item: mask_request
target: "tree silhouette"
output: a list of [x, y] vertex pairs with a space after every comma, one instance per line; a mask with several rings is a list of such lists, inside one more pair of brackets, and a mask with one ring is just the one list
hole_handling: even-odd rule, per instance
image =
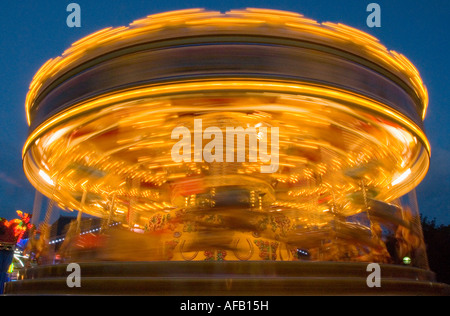
[[436, 225], [436, 219], [429, 220], [427, 217], [422, 217], [421, 220], [425, 243], [426, 243], [429, 265], [431, 270], [436, 273], [436, 277], [438, 282], [450, 284], [450, 234], [450, 225]]

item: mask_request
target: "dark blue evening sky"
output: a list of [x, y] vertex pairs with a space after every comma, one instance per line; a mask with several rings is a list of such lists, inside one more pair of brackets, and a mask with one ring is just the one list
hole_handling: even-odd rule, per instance
[[[0, 217], [14, 218], [17, 208], [30, 213], [33, 207], [34, 190], [27, 180], [22, 169], [21, 150], [28, 134], [24, 106], [25, 97], [33, 76], [43, 63], [49, 59], [58, 56], [75, 41], [98, 30], [109, 26], [118, 27], [148, 15], [166, 11], [190, 8], [202, 8], [221, 11], [251, 7], [276, 9], [297, 12], [320, 22], [340, 22], [367, 32], [375, 36], [388, 48], [401, 53], [408, 57], [419, 70], [430, 95], [429, 109], [425, 122], [426, 131], [432, 147], [431, 167], [427, 176], [417, 189], [419, 207], [422, 214], [430, 218], [435, 218], [439, 224], [450, 224], [450, 139], [450, 116], [448, 111], [450, 80], [449, 42], [450, 18], [450, 0], [417, 1], [405, 0], [344, 0], [340, 1], [318, 0], [283, 0], [261, 1], [231, 0], [226, 1], [206, 0], [191, 1], [155, 0], [67, 0], [21, 0], [2, 0], [0, 8], [0, 48], [1, 73], [0, 80], [0, 150]], [[369, 28], [366, 24], [366, 7], [371, 1], [381, 5], [381, 28]], [[73, 1], [81, 6], [81, 28], [69, 28], [66, 24], [66, 7]]]

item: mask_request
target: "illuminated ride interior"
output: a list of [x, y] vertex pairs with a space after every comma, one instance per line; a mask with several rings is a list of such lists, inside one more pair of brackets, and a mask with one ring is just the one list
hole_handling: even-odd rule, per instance
[[[261, 9], [234, 10], [224, 13], [192, 9], [152, 15], [123, 27], [103, 29], [76, 42], [60, 56], [45, 63], [32, 80], [26, 102], [29, 135], [23, 150], [23, 166], [29, 181], [42, 193], [68, 212], [82, 212], [102, 219], [102, 228], [94, 233], [80, 235], [76, 228], [70, 226], [59, 253], [64, 258], [80, 258], [84, 260], [151, 261], [216, 260], [339, 261], [396, 263], [428, 268], [414, 189], [424, 177], [429, 166], [430, 147], [422, 128], [428, 101], [427, 92], [416, 69], [403, 55], [387, 49], [374, 37], [343, 24], [319, 23], [295, 13]], [[192, 135], [184, 161], [174, 161], [173, 149], [180, 140], [172, 135], [177, 127], [186, 127]], [[226, 137], [226, 128], [241, 128], [257, 131], [256, 147], [249, 134], [241, 133], [242, 143]], [[219, 134], [205, 133], [206, 129], [223, 132], [222, 148], [212, 146], [212, 140], [218, 140]], [[194, 142], [196, 131], [202, 136], [200, 153]], [[273, 164], [275, 158], [278, 162], [272, 172], [262, 172], [262, 167]], [[201, 150], [215, 154], [215, 161], [206, 161]], [[202, 120], [201, 130], [195, 129], [194, 120]], [[261, 144], [267, 145], [267, 156], [261, 152]], [[226, 153], [234, 149], [231, 160]]]

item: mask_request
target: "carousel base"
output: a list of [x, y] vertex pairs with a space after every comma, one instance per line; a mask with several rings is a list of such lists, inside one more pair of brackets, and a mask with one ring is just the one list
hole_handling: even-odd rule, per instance
[[366, 280], [371, 272], [367, 272], [367, 263], [319, 262], [308, 262], [296, 261], [290, 262], [258, 261], [236, 262], [232, 261], [220, 262], [193, 261], [191, 262], [109, 262], [79, 263], [81, 287], [68, 287], [67, 280], [72, 270], [66, 271], [67, 264], [41, 266], [23, 270], [18, 281], [6, 283], [5, 295], [134, 295], [175, 296], [281, 296], [306, 295], [450, 295], [450, 286], [435, 282], [435, 277], [433, 272], [416, 268], [392, 265], [381, 265], [381, 287], [368, 287]]

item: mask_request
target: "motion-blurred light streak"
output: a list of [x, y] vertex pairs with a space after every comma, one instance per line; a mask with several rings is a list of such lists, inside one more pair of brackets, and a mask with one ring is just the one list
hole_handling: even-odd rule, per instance
[[[31, 82], [25, 105], [30, 132], [23, 149], [23, 166], [29, 181], [43, 194], [69, 211], [76, 210], [102, 218], [106, 224], [81, 237], [72, 226], [58, 251], [62, 258], [90, 260], [146, 261], [165, 260], [287, 260], [377, 262], [403, 264], [406, 256], [414, 267], [428, 268], [414, 191], [428, 170], [431, 148], [422, 126], [428, 104], [428, 94], [417, 70], [406, 57], [385, 47], [373, 36], [343, 24], [319, 23], [296, 13], [264, 9], [250, 8], [223, 13], [192, 9], [152, 15], [122, 27], [108, 27], [77, 41], [59, 57], [51, 59], [42, 66]], [[179, 138], [170, 137], [175, 130], [187, 132], [186, 142], [176, 148], [184, 159], [176, 160], [172, 151]], [[244, 130], [236, 144], [218, 132]], [[275, 153], [279, 160], [270, 173], [260, 172], [268, 166]], [[207, 156], [198, 154], [205, 148]]]

